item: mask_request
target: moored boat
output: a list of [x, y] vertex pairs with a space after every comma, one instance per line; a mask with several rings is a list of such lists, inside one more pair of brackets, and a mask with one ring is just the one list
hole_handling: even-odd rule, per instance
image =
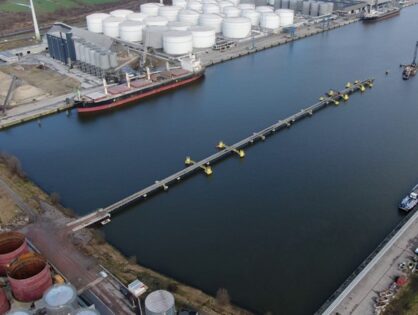
[[408, 212], [414, 208], [418, 203], [418, 185], [415, 185], [409, 194], [403, 198], [399, 205], [399, 209], [404, 211]]

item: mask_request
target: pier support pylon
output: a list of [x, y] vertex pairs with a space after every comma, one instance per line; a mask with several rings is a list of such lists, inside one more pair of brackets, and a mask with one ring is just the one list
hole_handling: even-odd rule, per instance
[[[207, 176], [212, 175], [213, 172], [211, 166], [209, 165], [201, 165], [200, 168], [202, 168]], [[190, 165], [195, 164], [196, 162], [192, 160], [189, 156], [187, 156], [185, 161], [185, 165], [189, 166]]]
[[241, 158], [245, 157], [245, 151], [242, 149], [236, 149], [232, 148], [224, 143], [223, 141], [220, 141], [216, 147], [221, 150], [226, 149], [226, 148], [232, 150], [230, 151], [234, 152]]

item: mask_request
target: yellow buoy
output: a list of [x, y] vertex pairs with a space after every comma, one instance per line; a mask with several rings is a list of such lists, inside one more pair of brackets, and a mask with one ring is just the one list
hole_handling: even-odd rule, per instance
[[190, 157], [188, 156], [187, 155], [185, 162], [186, 165], [188, 165], [192, 164], [192, 161]]
[[210, 166], [206, 166], [204, 170], [206, 174], [207, 175], [211, 175], [213, 172], [211, 167]]
[[225, 147], [225, 143], [222, 141], [220, 141], [217, 146], [218, 149], [224, 149]]

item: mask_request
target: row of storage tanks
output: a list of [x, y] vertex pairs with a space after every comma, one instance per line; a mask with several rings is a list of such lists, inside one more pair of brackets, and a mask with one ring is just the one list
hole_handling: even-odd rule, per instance
[[[62, 283], [54, 285], [51, 270], [45, 258], [37, 254], [30, 251], [25, 236], [17, 232], [5, 232], [0, 234], [0, 277], [6, 277], [9, 285], [13, 299], [22, 303], [31, 303], [42, 299], [42, 305], [47, 315], [62, 315], [66, 314], [81, 315], [95, 315], [99, 314], [96, 310], [80, 308], [77, 302], [77, 293], [74, 287], [69, 284]], [[11, 306], [10, 300], [5, 290], [0, 287], [0, 314], [17, 315], [33, 314], [31, 311], [23, 309], [16, 309], [10, 310]]]
[[140, 6], [140, 12], [134, 12], [130, 10], [116, 10], [109, 13], [95, 13], [87, 16], [87, 27], [89, 31], [132, 42], [142, 41], [145, 46], [158, 49], [163, 48], [166, 53], [174, 55], [188, 54], [194, 48], [210, 48], [216, 43], [216, 33], [221, 33], [227, 39], [239, 39], [247, 37], [251, 34], [252, 27], [259, 27], [269, 30], [274, 30], [294, 24], [294, 11], [289, 9], [282, 9], [274, 10], [273, 6], [256, 6], [250, 3], [239, 4], [239, 0], [202, 0], [202, 2], [195, 0], [173, 0], [173, 6], [165, 6], [158, 3], [145, 3]]
[[279, 7], [285, 9], [290, 9], [296, 12], [300, 12], [306, 16], [310, 15], [311, 16], [320, 16], [332, 14], [334, 7], [334, 2], [314, 1], [292, 0], [271, 0], [271, 2], [275, 7]]
[[111, 68], [117, 67], [118, 63], [117, 58], [117, 54], [109, 50], [103, 49], [92, 44], [82, 39], [74, 39], [74, 44], [76, 56], [77, 61], [96, 68], [100, 70], [105, 71]]

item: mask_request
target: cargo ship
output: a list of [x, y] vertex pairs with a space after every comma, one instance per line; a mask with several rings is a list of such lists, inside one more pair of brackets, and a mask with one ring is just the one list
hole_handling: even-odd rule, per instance
[[391, 7], [389, 8], [382, 9], [376, 10], [371, 10], [370, 13], [365, 13], [362, 19], [363, 19], [364, 22], [372, 22], [381, 20], [395, 16], [400, 14], [400, 9], [396, 7]]
[[159, 94], [165, 91], [173, 90], [182, 86], [189, 84], [202, 78], [204, 74], [204, 69], [196, 59], [186, 62], [182, 62], [182, 67], [179, 68], [166, 70], [151, 74], [148, 72], [146, 76], [142, 78], [131, 79], [126, 75], [126, 83], [108, 86], [105, 80], [103, 80], [103, 91], [93, 92], [78, 96], [74, 98], [74, 105], [79, 113], [94, 112], [103, 111], [107, 110], [140, 100], [146, 97]]

